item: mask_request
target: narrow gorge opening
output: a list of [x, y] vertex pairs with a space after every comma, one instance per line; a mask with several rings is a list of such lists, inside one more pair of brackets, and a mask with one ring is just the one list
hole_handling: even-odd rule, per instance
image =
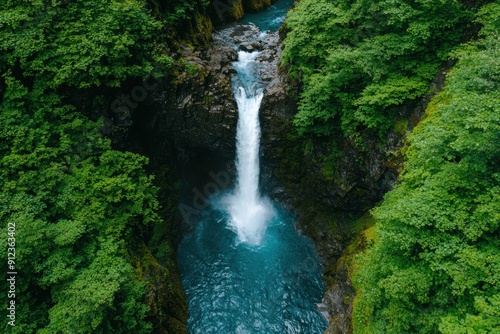
[[[178, 260], [189, 309], [188, 328], [190, 333], [302, 333], [321, 333], [326, 329], [327, 321], [318, 310], [317, 304], [321, 302], [324, 290], [321, 264], [310, 242], [295, 229], [295, 218], [290, 212], [267, 199], [259, 190], [259, 153], [260, 139], [259, 110], [266, 88], [260, 79], [255, 68], [259, 51], [248, 50], [238, 52], [238, 61], [234, 62], [233, 91], [238, 107], [238, 113], [236, 165], [237, 179], [233, 190], [226, 190], [209, 199], [210, 206], [204, 210], [180, 243], [178, 251]], [[282, 0], [267, 10], [253, 15], [246, 23], [255, 22], [262, 32], [245, 41], [248, 46], [263, 39], [269, 30], [276, 30], [283, 21], [287, 10], [293, 1]], [[232, 27], [227, 27], [223, 33], [230, 34]]]

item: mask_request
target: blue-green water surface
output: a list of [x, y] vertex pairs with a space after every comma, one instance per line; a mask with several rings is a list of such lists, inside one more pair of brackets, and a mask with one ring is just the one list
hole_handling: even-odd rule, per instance
[[324, 288], [321, 276], [322, 271], [317, 257], [309, 241], [297, 232], [293, 225], [293, 218], [283, 210], [278, 210], [267, 228], [264, 238], [259, 246], [252, 246], [239, 242], [236, 233], [228, 227], [228, 216], [225, 212], [214, 209], [205, 213], [193, 232], [185, 237], [179, 247], [179, 263], [182, 275], [183, 286], [187, 295], [189, 314], [188, 327], [190, 333], [203, 334], [218, 333], [227, 334], [320, 334], [326, 329], [326, 321], [317, 310], [317, 305], [321, 300]]
[[268, 30], [275, 31], [282, 25], [285, 20], [286, 13], [293, 4], [294, 0], [277, 0], [272, 6], [260, 12], [252, 13], [245, 14], [244, 18], [240, 21], [243, 23], [253, 23], [263, 32]]

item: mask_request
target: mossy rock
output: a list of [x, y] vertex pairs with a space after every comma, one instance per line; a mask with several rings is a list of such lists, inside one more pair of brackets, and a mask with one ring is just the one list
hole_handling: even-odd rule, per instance
[[142, 249], [137, 251], [138, 253], [131, 255], [133, 263], [136, 269], [137, 276], [146, 283], [147, 295], [147, 303], [150, 307], [151, 311], [151, 320], [153, 324], [154, 333], [170, 333], [183, 334], [187, 333], [187, 328], [186, 324], [188, 315], [186, 298], [182, 288], [179, 274], [176, 267], [167, 268], [159, 263], [144, 244]]
[[247, 11], [254, 11], [252, 12], [260, 11], [269, 7], [270, 7], [273, 1], [271, 0], [243, 0], [244, 9]]
[[180, 30], [181, 36], [181, 40], [186, 44], [197, 47], [207, 47], [211, 41], [212, 37], [213, 26], [211, 18], [206, 14], [201, 13], [196, 11], [191, 20], [184, 22]]
[[234, 2], [232, 5], [232, 11], [231, 9], [228, 13], [230, 17], [231, 18], [236, 21], [242, 18], [243, 18], [244, 14], [243, 5], [241, 1], [239, 2]]
[[236, 21], [240, 19], [244, 16], [243, 4], [241, 0], [228, 1], [222, 0], [224, 1], [217, 1], [213, 2], [213, 6], [210, 7], [210, 16], [214, 22], [219, 23], [226, 23]]

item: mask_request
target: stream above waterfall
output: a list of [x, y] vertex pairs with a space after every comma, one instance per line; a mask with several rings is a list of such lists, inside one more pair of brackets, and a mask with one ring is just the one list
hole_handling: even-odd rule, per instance
[[241, 22], [247, 24], [252, 23], [256, 25], [261, 31], [276, 31], [282, 25], [285, 20], [286, 13], [293, 4], [294, 0], [279, 0], [274, 2], [272, 6], [262, 11], [254, 13], [249, 13], [245, 15]]
[[[238, 60], [232, 64], [237, 73], [233, 77], [233, 92], [238, 105], [237, 149], [236, 164], [237, 178], [234, 190], [226, 190], [209, 199], [210, 207], [204, 210], [192, 229], [184, 237], [179, 246], [178, 259], [183, 286], [188, 300], [188, 329], [190, 333], [213, 334], [320, 334], [326, 329], [327, 321], [318, 311], [317, 304], [321, 302], [324, 290], [321, 264], [309, 240], [296, 231], [294, 216], [265, 197], [259, 190], [259, 163], [260, 129], [258, 113], [265, 89], [255, 70], [255, 59], [260, 51], [250, 52], [239, 51]], [[259, 26], [261, 31], [276, 30], [283, 21], [287, 9], [293, 1], [279, 0], [272, 7], [247, 19]]]

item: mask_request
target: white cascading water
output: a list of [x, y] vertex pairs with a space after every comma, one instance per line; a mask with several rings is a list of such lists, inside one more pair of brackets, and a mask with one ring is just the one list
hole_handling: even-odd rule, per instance
[[239, 51], [239, 61], [234, 63], [241, 81], [235, 88], [235, 96], [238, 106], [237, 147], [237, 158], [236, 162], [237, 174], [237, 183], [233, 194], [228, 198], [229, 212], [231, 218], [230, 222], [231, 226], [237, 233], [240, 241], [255, 245], [259, 245], [265, 232], [267, 224], [274, 214], [272, 206], [265, 198], [261, 198], [259, 191], [259, 156], [260, 136], [259, 111], [263, 96], [263, 88], [257, 83], [254, 71], [254, 61], [259, 52], [250, 53]]
[[[182, 240], [177, 251], [183, 287], [187, 297], [189, 314], [187, 331], [194, 334], [216, 333], [255, 334], [278, 334], [289, 333], [313, 334], [324, 333], [328, 323], [318, 311], [318, 303], [322, 300], [324, 289], [321, 264], [315, 253], [310, 241], [296, 231], [292, 214], [281, 206], [272, 204], [260, 191], [259, 158], [261, 131], [259, 123], [259, 110], [264, 97], [265, 81], [270, 75], [260, 75], [266, 70], [276, 72], [275, 64], [264, 59], [274, 54], [274, 50], [263, 50], [261, 55], [257, 52], [251, 53], [239, 51], [238, 61], [231, 63], [236, 72], [232, 77], [232, 87], [238, 110], [238, 122], [236, 130], [236, 152], [235, 163], [237, 178], [233, 189], [210, 199], [211, 207], [200, 212], [199, 218]], [[223, 29], [214, 36], [222, 45], [228, 42], [236, 49], [244, 43], [250, 45], [259, 44], [263, 47], [271, 46], [275, 39], [266, 39], [266, 33], [259, 34], [256, 28], [237, 24]], [[294, 0], [276, 0], [270, 8], [251, 18], [262, 24], [264, 31], [278, 28], [279, 24], [271, 22], [277, 17], [284, 17], [287, 9], [293, 4]], [[208, 193], [208, 183], [204, 191]]]

